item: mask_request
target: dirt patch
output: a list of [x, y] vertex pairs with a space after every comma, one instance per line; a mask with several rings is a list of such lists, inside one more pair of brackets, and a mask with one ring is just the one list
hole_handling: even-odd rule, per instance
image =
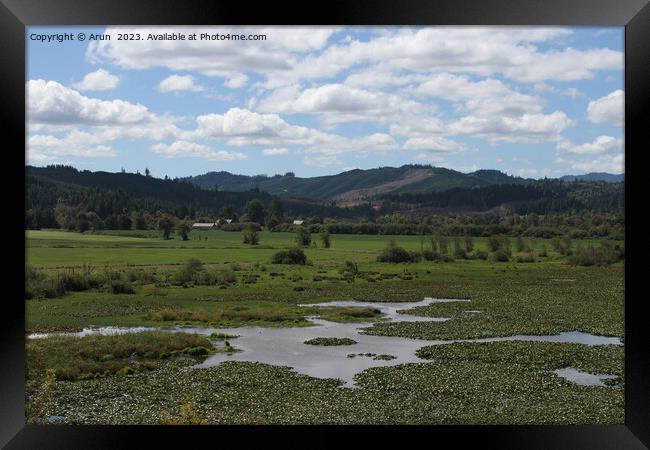
[[410, 184], [415, 183], [435, 175], [434, 171], [430, 168], [426, 169], [411, 169], [407, 171], [401, 176], [398, 179], [372, 187], [347, 191], [332, 198], [337, 202], [337, 206], [346, 207], [355, 206], [375, 196], [389, 192]]

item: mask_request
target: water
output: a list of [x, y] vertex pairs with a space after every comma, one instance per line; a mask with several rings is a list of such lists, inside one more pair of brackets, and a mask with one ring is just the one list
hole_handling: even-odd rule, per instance
[[[354, 376], [369, 368], [423, 362], [415, 353], [420, 347], [432, 345], [442, 345], [459, 342], [540, 341], [548, 342], [577, 343], [588, 345], [622, 345], [618, 338], [598, 336], [580, 332], [565, 332], [558, 335], [540, 336], [519, 335], [515, 336], [460, 340], [426, 340], [362, 334], [362, 330], [373, 325], [366, 323], [337, 323], [314, 317], [308, 317], [315, 326], [284, 328], [243, 327], [229, 329], [196, 327], [175, 327], [172, 331], [198, 334], [208, 336], [214, 332], [238, 335], [232, 342], [234, 346], [242, 351], [228, 354], [218, 353], [210, 356], [194, 367], [213, 367], [225, 361], [245, 361], [292, 367], [298, 373], [320, 378], [333, 378], [342, 380], [345, 387], [354, 387]], [[347, 307], [370, 307], [382, 311], [384, 322], [424, 321], [443, 322], [450, 318], [414, 316], [407, 313], [411, 308], [444, 302], [470, 302], [466, 300], [426, 298], [419, 302], [403, 302], [387, 303], [347, 301], [313, 304], [302, 306]], [[106, 327], [88, 329], [67, 335], [82, 336], [92, 334], [114, 334], [143, 331], [153, 328], [144, 327], [130, 328]], [[333, 337], [354, 339], [358, 344], [340, 346], [320, 346], [304, 344], [304, 341], [317, 337]], [[352, 353], [370, 353], [395, 356], [393, 360], [377, 360], [367, 356], [347, 357]], [[49, 336], [42, 334], [28, 336], [32, 338]]]
[[599, 374], [593, 374], [585, 372], [570, 367], [555, 370], [554, 373], [563, 378], [579, 385], [590, 386], [606, 386], [603, 380], [617, 378], [617, 375]]

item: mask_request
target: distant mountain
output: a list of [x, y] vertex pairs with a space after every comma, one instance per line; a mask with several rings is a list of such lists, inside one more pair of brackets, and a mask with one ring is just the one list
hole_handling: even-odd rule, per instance
[[593, 172], [588, 174], [580, 175], [567, 175], [560, 178], [561, 180], [566, 181], [601, 181], [613, 183], [618, 182], [624, 182], [624, 174], [617, 174], [601, 173]]
[[352, 206], [387, 193], [414, 193], [437, 192], [459, 187], [478, 187], [499, 184], [525, 184], [527, 180], [505, 174], [496, 170], [481, 170], [467, 174], [449, 169], [422, 165], [406, 165], [399, 167], [383, 167], [365, 170], [357, 169], [344, 172], [335, 175], [306, 178], [296, 177], [292, 173], [270, 177], [262, 175], [254, 176], [235, 175], [228, 172], [212, 172], [182, 179], [205, 189], [215, 189], [227, 191], [245, 191], [255, 188], [282, 197], [303, 198], [333, 201], [340, 206]]

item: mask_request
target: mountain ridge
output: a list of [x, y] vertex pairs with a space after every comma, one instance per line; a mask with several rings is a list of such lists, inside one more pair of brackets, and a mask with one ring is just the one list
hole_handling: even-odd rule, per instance
[[252, 176], [238, 175], [223, 171], [207, 173], [181, 179], [203, 188], [233, 191], [243, 191], [256, 188], [281, 197], [308, 198], [324, 201], [336, 201], [348, 206], [352, 206], [380, 194], [390, 193], [413, 193], [441, 191], [457, 187], [477, 187], [495, 184], [521, 184], [532, 181], [506, 174], [497, 170], [484, 169], [466, 174], [455, 170], [427, 165], [408, 164], [398, 167], [381, 167], [370, 169], [355, 169], [331, 175], [312, 177], [296, 177], [292, 172], [282, 175], [266, 176], [262, 175]]

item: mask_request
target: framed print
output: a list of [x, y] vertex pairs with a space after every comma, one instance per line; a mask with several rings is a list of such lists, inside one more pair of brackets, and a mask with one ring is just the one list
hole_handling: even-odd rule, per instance
[[298, 430], [306, 436], [350, 431], [382, 437], [401, 431], [500, 448], [644, 448], [648, 443], [648, 338], [642, 311], [641, 209], [631, 206], [642, 178], [639, 150], [648, 101], [647, 2], [480, 3], [334, 2], [315, 9], [195, 2], [2, 2], [3, 114], [8, 135], [16, 186], [9, 195], [24, 207], [23, 240], [10, 238], [22, 264], [8, 264], [7, 284], [19, 290], [6, 305], [2, 444], [16, 448], [116, 447], [136, 436], [164, 440], [241, 434], [243, 427], [255, 436]]

